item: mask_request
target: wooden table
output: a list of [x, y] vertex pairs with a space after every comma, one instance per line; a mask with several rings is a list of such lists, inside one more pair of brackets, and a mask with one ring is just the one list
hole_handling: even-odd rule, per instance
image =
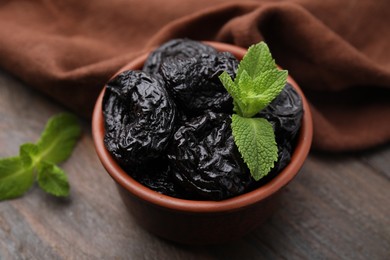
[[[0, 259], [204, 259], [390, 259], [390, 145], [362, 153], [330, 155], [311, 153], [299, 175], [284, 191], [282, 198], [282, 206], [271, 219], [255, 231], [238, 241], [223, 245], [202, 247], [195, 247], [179, 245], [160, 239], [140, 228], [126, 212], [118, 195], [114, 183], [102, 167], [95, 152], [91, 136], [90, 123], [82, 120], [84, 132], [71, 158], [60, 166], [68, 173], [71, 186], [71, 196], [66, 199], [60, 199], [47, 195], [35, 186], [22, 198], [0, 202]], [[36, 142], [49, 116], [66, 110], [4, 72], [0, 72], [0, 157], [17, 156], [19, 147], [23, 142]]]

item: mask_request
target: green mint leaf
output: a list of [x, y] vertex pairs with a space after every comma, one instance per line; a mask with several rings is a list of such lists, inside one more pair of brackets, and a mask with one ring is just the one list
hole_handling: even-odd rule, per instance
[[244, 102], [246, 97], [250, 97], [256, 95], [256, 91], [255, 93], [256, 88], [254, 88], [254, 82], [251, 76], [245, 70], [241, 73], [241, 77], [237, 79], [238, 87], [240, 95], [239, 98], [244, 99]]
[[38, 146], [32, 143], [26, 143], [20, 146], [20, 157], [26, 165], [30, 165], [33, 167], [34, 167], [39, 159], [39, 150]]
[[241, 106], [240, 107], [240, 108], [236, 110], [241, 112], [236, 112], [240, 115], [244, 117], [251, 117], [259, 112], [257, 108], [258, 102], [259, 102], [258, 93], [255, 92], [256, 88], [254, 86], [254, 82], [253, 80], [245, 70], [241, 73], [241, 77], [238, 79], [238, 83], [240, 91], [240, 98], [239, 96], [240, 103], [236, 103]]
[[252, 176], [256, 181], [268, 174], [271, 168], [273, 168], [274, 164], [278, 157], [278, 151], [275, 139], [275, 136], [272, 125], [264, 118], [247, 118], [234, 114], [232, 115], [232, 133], [237, 147], [249, 169]]
[[67, 177], [64, 171], [60, 168], [54, 164], [49, 162], [41, 161], [38, 165], [38, 171], [37, 178], [39, 186], [46, 192], [56, 196], [68, 196], [70, 187], [68, 181]]
[[287, 70], [280, 70], [274, 69], [276, 70], [270, 70], [263, 73], [261, 75], [254, 79], [254, 86], [256, 94], [248, 98], [253, 99], [252, 103], [255, 104], [252, 108], [252, 115], [256, 114], [270, 104], [281, 92], [285, 86], [288, 74]]
[[222, 83], [233, 98], [234, 110], [238, 115], [249, 118], [255, 116], [258, 112], [266, 107], [274, 98], [280, 94], [286, 83], [288, 72], [284, 70], [279, 70], [276, 65], [267, 45], [263, 41], [261, 43], [254, 45], [249, 48], [247, 53], [241, 61], [238, 67], [236, 78], [232, 80], [227, 73], [222, 73], [220, 79]]
[[240, 78], [243, 71], [246, 71], [250, 77], [255, 78], [265, 71], [270, 70], [277, 68], [274, 60], [266, 43], [261, 42], [257, 44], [250, 46], [247, 52], [241, 61], [238, 67], [237, 74], [236, 78]]
[[44, 160], [48, 162], [57, 163], [61, 162], [65, 160], [70, 156], [75, 145], [81, 133], [81, 129], [79, 125], [76, 117], [68, 113], [64, 113], [50, 118], [37, 144], [39, 151], [39, 156], [40, 160]]
[[235, 90], [234, 96], [232, 95], [234, 101], [236, 106], [238, 106], [235, 111], [240, 115], [244, 117], [252, 117], [257, 114], [260, 110], [264, 109], [274, 98], [278, 96], [284, 87], [285, 86], [288, 73], [284, 70], [273, 69], [264, 72], [255, 78], [251, 78], [248, 73], [244, 70], [241, 74], [241, 76], [238, 80], [238, 87], [239, 91]]
[[233, 100], [233, 106], [234, 104], [233, 110], [238, 113], [241, 114], [240, 107], [243, 107], [244, 105], [240, 103], [240, 94], [241, 96], [240, 90], [237, 85], [238, 84], [234, 83], [229, 74], [225, 71], [218, 77], [226, 89], [228, 93], [232, 96]]
[[34, 180], [34, 176], [33, 169], [30, 164], [28, 160], [24, 160], [20, 157], [12, 157], [0, 159], [0, 200], [15, 198], [23, 195], [27, 191], [28, 191], [33, 184]]
[[220, 74], [219, 78], [222, 83], [225, 87], [229, 94], [235, 99], [239, 98], [239, 91], [236, 85], [231, 78], [229, 74], [225, 71], [224, 72]]

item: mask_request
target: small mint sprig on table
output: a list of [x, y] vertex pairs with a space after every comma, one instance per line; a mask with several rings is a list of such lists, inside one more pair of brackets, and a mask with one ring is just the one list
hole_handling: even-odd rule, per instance
[[235, 114], [232, 115], [232, 133], [237, 147], [249, 169], [252, 176], [256, 181], [267, 175], [274, 166], [274, 164], [278, 157], [278, 150], [272, 125], [266, 119], [253, 117], [257, 114], [269, 104], [280, 94], [286, 83], [288, 71], [278, 69], [268, 47], [263, 41], [250, 47], [238, 66], [237, 74], [234, 80], [230, 77], [228, 73], [224, 72], [218, 77], [233, 99], [234, 109]]
[[37, 180], [39, 187], [48, 193], [57, 196], [68, 196], [70, 187], [65, 172], [55, 164], [65, 161], [70, 156], [77, 141], [81, 134], [81, 129], [76, 117], [67, 113], [63, 113], [49, 119], [41, 136], [36, 144], [28, 143], [21, 145], [19, 156], [0, 159], [0, 200], [15, 198], [21, 196], [31, 188], [35, 180]]

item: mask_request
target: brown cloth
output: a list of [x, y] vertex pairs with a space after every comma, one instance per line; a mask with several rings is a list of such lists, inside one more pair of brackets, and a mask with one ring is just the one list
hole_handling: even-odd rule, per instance
[[135, 57], [172, 38], [186, 37], [197, 40], [213, 40], [230, 43], [245, 47], [263, 40], [267, 42], [278, 64], [285, 68], [303, 89], [311, 104], [314, 120], [314, 147], [321, 150], [336, 151], [359, 150], [390, 142], [390, 0], [328, 0], [324, 1], [312, 0], [279, 1], [173, 0], [114, 0], [110, 1], [54, 0], [27, 1], [15, 0], [1, 0], [0, 5], [0, 67], [80, 114], [89, 117], [96, 97], [104, 84], [116, 70]]

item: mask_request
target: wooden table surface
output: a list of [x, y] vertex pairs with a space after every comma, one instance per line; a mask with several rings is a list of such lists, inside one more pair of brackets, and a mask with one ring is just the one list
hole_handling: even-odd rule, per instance
[[[197, 247], [179, 245], [158, 238], [139, 227], [127, 213], [118, 195], [114, 183], [101, 165], [95, 152], [90, 131], [90, 123], [82, 120], [84, 133], [71, 158], [60, 166], [68, 173], [72, 193], [68, 199], [59, 199], [45, 194], [36, 185], [22, 198], [0, 202], [0, 259], [184, 259], [390, 259], [390, 145], [361, 153], [337, 155], [311, 153], [298, 176], [284, 191], [280, 208], [264, 225], [242, 239], [225, 245]], [[0, 71], [0, 157], [10, 157], [18, 154], [19, 145], [37, 140], [48, 118], [53, 115], [65, 111], [65, 109], [4, 72]]]

